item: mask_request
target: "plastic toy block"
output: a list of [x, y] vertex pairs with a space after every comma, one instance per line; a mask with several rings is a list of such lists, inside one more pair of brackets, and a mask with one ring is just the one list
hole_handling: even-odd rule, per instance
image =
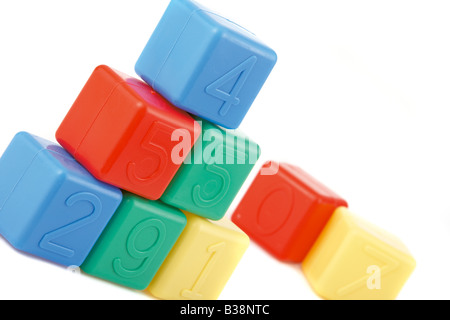
[[181, 167], [161, 198], [162, 201], [173, 206], [213, 220], [220, 220], [225, 214], [260, 156], [260, 150], [258, 145], [239, 133], [224, 130], [206, 121], [199, 121], [202, 128], [202, 138], [195, 143], [187, 162], [183, 163]]
[[147, 200], [132, 194], [124, 193], [124, 198], [121, 205], [101, 236], [81, 268], [85, 273], [128, 287], [139, 290], [144, 290], [148, 285], [180, 235], [186, 224], [186, 217], [180, 210], [168, 206], [158, 201]]
[[105, 182], [143, 197], [154, 200], [159, 199], [181, 164], [172, 161], [172, 149], [180, 143], [171, 137], [178, 130], [185, 131], [186, 143], [191, 148], [196, 138], [196, 122], [186, 113], [174, 107], [145, 83], [116, 71], [106, 66], [99, 66], [94, 71], [60, 126], [56, 134], [57, 141], [97, 178]]
[[234, 212], [231, 220], [250, 236], [253, 240], [279, 260], [291, 262], [301, 262], [304, 258], [325, 226], [335, 209], [341, 206], [347, 206], [346, 202], [333, 192], [299, 168], [285, 163], [267, 162], [261, 169]]
[[360, 219], [349, 212], [347, 208], [342, 207], [337, 209], [321, 234], [319, 238], [305, 259], [302, 266], [306, 277], [317, 294], [326, 299], [341, 300], [347, 299], [352, 300], [390, 300], [395, 299], [415, 267], [415, 261], [403, 243], [396, 237]]
[[122, 200], [122, 194], [120, 190], [97, 180], [58, 145], [21, 131], [13, 139], [0, 160], [0, 233], [17, 249], [66, 266], [81, 265]]
[[239, 126], [276, 63], [277, 57], [275, 52], [260, 41], [249, 31], [190, 0], [172, 0], [137, 62], [135, 68], [136, 72], [141, 78], [175, 105], [180, 108], [226, 128], [234, 129]]
[[187, 219], [187, 224], [185, 229], [148, 288], [149, 293], [158, 298], [168, 300], [213, 300], [218, 298], [249, 245], [249, 237], [227, 219], [223, 219], [217, 222], [208, 220], [185, 211]]

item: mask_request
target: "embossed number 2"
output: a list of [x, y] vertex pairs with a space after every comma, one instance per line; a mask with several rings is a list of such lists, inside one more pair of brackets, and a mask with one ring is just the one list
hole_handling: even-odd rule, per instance
[[[232, 105], [237, 105], [241, 102], [238, 96], [241, 90], [249, 75], [257, 61], [257, 56], [252, 56], [230, 71], [206, 87], [206, 93], [223, 101], [224, 102], [219, 111], [220, 116], [226, 116]], [[226, 92], [221, 89], [225, 84], [235, 79], [237, 77], [236, 81], [230, 92]]]
[[93, 210], [86, 216], [80, 219], [55, 230], [45, 234], [39, 243], [39, 246], [43, 249], [68, 258], [75, 256], [75, 250], [61, 245], [54, 242], [54, 240], [79, 229], [95, 221], [100, 216], [102, 208], [101, 200], [94, 194], [87, 192], [80, 192], [72, 195], [64, 202], [69, 207], [73, 206], [76, 203], [82, 201], [87, 201], [93, 206]]

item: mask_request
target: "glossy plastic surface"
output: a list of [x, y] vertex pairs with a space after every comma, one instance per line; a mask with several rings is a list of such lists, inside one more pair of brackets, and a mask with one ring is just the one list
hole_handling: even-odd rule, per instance
[[178, 129], [188, 133], [187, 145], [191, 148], [196, 138], [196, 122], [186, 113], [174, 107], [145, 83], [103, 65], [96, 68], [58, 129], [56, 136], [57, 141], [96, 177], [103, 181], [148, 199], [159, 199], [181, 164], [172, 161], [172, 151], [180, 142], [171, 137]]
[[161, 198], [162, 201], [173, 206], [212, 220], [219, 220], [224, 216], [249, 174], [260, 155], [259, 146], [244, 136], [231, 131], [226, 131], [206, 121], [195, 118], [201, 122], [202, 132], [201, 138], [197, 141], [188, 158], [191, 163], [184, 163], [179, 170]]
[[132, 194], [124, 193], [123, 202], [101, 236], [88, 257], [81, 267], [83, 271], [89, 274], [118, 284], [139, 290], [143, 290], [146, 288], [180, 235], [186, 224], [186, 218], [180, 210], [168, 206], [158, 201], [147, 200]]
[[122, 194], [120, 190], [97, 180], [58, 145], [22, 131], [16, 135], [0, 159], [0, 232], [15, 248], [57, 263], [68, 266], [73, 265], [78, 266], [83, 262], [97, 239], [121, 202]]
[[395, 299], [403, 286], [416, 266], [416, 262], [404, 244], [396, 237], [361, 219], [349, 212], [348, 208], [342, 207], [337, 209], [302, 264], [304, 274], [317, 294], [323, 298], [341, 300], [345, 299], [354, 300], [388, 300]]
[[[342, 206], [347, 206], [347, 202], [299, 168], [286, 163], [268, 162], [262, 167], [233, 214], [232, 221], [237, 225], [255, 241], [279, 260], [291, 262], [301, 262], [308, 252], [336, 208]], [[267, 172], [270, 167], [276, 170]]]
[[213, 222], [186, 212], [187, 224], [185, 229], [148, 288], [149, 293], [158, 298], [168, 300], [213, 300], [218, 298], [249, 245], [249, 238], [228, 220], [224, 219], [219, 222]]
[[190, 0], [172, 0], [136, 64], [136, 72], [141, 78], [175, 105], [189, 112], [226, 128], [237, 128], [245, 116], [273, 68], [277, 59], [275, 52], [260, 41], [250, 32], [230, 21]]

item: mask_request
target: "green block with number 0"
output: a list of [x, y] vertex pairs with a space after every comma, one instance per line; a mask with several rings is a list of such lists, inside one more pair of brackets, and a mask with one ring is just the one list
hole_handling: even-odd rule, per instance
[[233, 130], [225, 130], [211, 123], [196, 117], [202, 128], [202, 133], [184, 162], [161, 198], [163, 202], [178, 208], [212, 220], [218, 220], [222, 219], [260, 156], [260, 149], [258, 145], [243, 135]]
[[147, 200], [129, 193], [124, 193], [123, 201], [81, 267], [82, 271], [96, 277], [138, 290], [144, 290], [149, 284], [180, 235], [187, 223], [186, 217], [180, 210], [166, 205], [158, 201]]

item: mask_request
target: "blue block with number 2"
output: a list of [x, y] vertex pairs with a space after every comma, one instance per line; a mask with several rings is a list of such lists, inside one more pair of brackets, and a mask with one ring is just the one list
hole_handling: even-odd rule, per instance
[[120, 190], [97, 180], [60, 146], [25, 132], [20, 132], [13, 139], [0, 160], [0, 234], [17, 249], [66, 266], [80, 266], [85, 259], [122, 200], [122, 194]]
[[238, 128], [276, 63], [277, 57], [275, 52], [255, 37], [255, 35], [234, 23], [210, 11], [191, 0], [172, 0], [135, 66], [136, 72], [141, 78], [176, 106], [193, 114], [229, 129]]

